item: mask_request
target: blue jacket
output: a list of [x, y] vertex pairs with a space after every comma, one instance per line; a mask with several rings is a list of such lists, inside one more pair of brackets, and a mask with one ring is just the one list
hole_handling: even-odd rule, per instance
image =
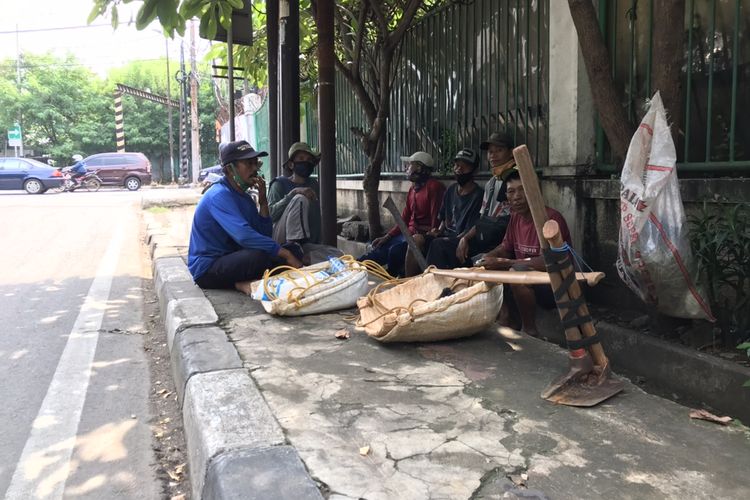
[[281, 246], [272, 239], [272, 221], [270, 217], [263, 217], [259, 214], [254, 201], [248, 194], [236, 191], [225, 177], [213, 185], [203, 196], [196, 207], [192, 227], [189, 246], [188, 267], [194, 279], [198, 279], [208, 270], [216, 259], [242, 249], [256, 249], [264, 251], [274, 256], [278, 254]]
[[87, 170], [85, 162], [82, 160], [76, 163], [71, 169], [71, 171], [77, 173], [82, 174], [86, 174]]

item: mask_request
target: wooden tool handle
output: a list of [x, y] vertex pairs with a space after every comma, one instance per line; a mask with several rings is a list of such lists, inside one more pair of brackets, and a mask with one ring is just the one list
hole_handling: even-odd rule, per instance
[[[427, 271], [433, 274], [438, 275], [474, 281], [484, 281], [494, 283], [500, 283], [530, 285], [543, 284], [551, 284], [550, 278], [548, 273], [539, 271], [501, 271], [487, 270], [479, 268], [471, 268], [467, 269], [431, 269]], [[588, 285], [594, 286], [606, 276], [601, 272], [589, 272], [587, 273], [576, 273], [576, 278], [580, 281], [586, 281]]]

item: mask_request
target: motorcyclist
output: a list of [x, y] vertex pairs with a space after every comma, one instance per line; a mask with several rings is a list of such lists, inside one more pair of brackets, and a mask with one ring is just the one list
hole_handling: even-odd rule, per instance
[[71, 157], [76, 162], [70, 169], [71, 175], [71, 179], [76, 185], [80, 184], [79, 179], [85, 176], [87, 172], [86, 165], [81, 154], [76, 154]]

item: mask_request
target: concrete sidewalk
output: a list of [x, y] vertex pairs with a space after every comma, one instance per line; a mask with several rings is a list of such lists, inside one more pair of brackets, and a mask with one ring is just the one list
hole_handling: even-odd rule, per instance
[[[250, 497], [259, 476], [283, 472], [295, 488], [295, 497], [370, 498], [747, 498], [750, 492], [746, 477], [750, 459], [750, 436], [743, 426], [722, 427], [688, 418], [689, 409], [628, 384], [624, 393], [593, 409], [580, 409], [553, 405], [538, 397], [543, 387], [566, 368], [566, 354], [554, 345], [504, 329], [492, 329], [465, 340], [430, 344], [383, 345], [353, 330], [350, 340], [338, 340], [333, 333], [342, 328], [352, 329], [346, 312], [292, 319], [269, 317], [256, 302], [234, 291], [207, 291], [204, 298], [179, 268], [189, 232], [190, 209], [159, 217], [166, 225], [161, 232], [152, 227], [153, 238], [160, 238], [156, 274], [171, 335], [170, 344], [179, 384], [184, 383], [184, 411], [195, 497], [228, 498], [234, 480]], [[232, 439], [221, 437], [222, 427], [238, 413], [251, 424], [228, 426]], [[279, 463], [279, 470], [260, 470], [258, 464]], [[207, 306], [211, 309], [198, 319], [190, 315]], [[243, 437], [248, 426], [260, 432]]]

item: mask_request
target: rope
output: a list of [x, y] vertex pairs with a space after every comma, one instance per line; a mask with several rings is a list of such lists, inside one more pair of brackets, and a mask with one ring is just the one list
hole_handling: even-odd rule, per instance
[[286, 302], [294, 302], [298, 308], [303, 306], [301, 302], [311, 290], [324, 284], [329, 283], [345, 273], [353, 271], [364, 271], [373, 276], [387, 282], [397, 280], [380, 265], [373, 261], [368, 260], [360, 262], [350, 255], [345, 255], [337, 258], [343, 265], [342, 269], [332, 273], [328, 273], [323, 279], [315, 274], [326, 271], [331, 267], [320, 267], [314, 270], [302, 268], [298, 269], [285, 265], [279, 266], [265, 271], [262, 278], [263, 291], [268, 300], [272, 301], [280, 298], [271, 286], [272, 280], [289, 280], [298, 285], [288, 291], [285, 298]]
[[561, 247], [554, 247], [550, 245], [549, 249], [553, 252], [560, 253], [570, 252], [571, 256], [572, 255], [576, 271], [583, 272], [584, 268], [589, 272], [593, 272], [593, 270], [579, 254], [565, 241]]

